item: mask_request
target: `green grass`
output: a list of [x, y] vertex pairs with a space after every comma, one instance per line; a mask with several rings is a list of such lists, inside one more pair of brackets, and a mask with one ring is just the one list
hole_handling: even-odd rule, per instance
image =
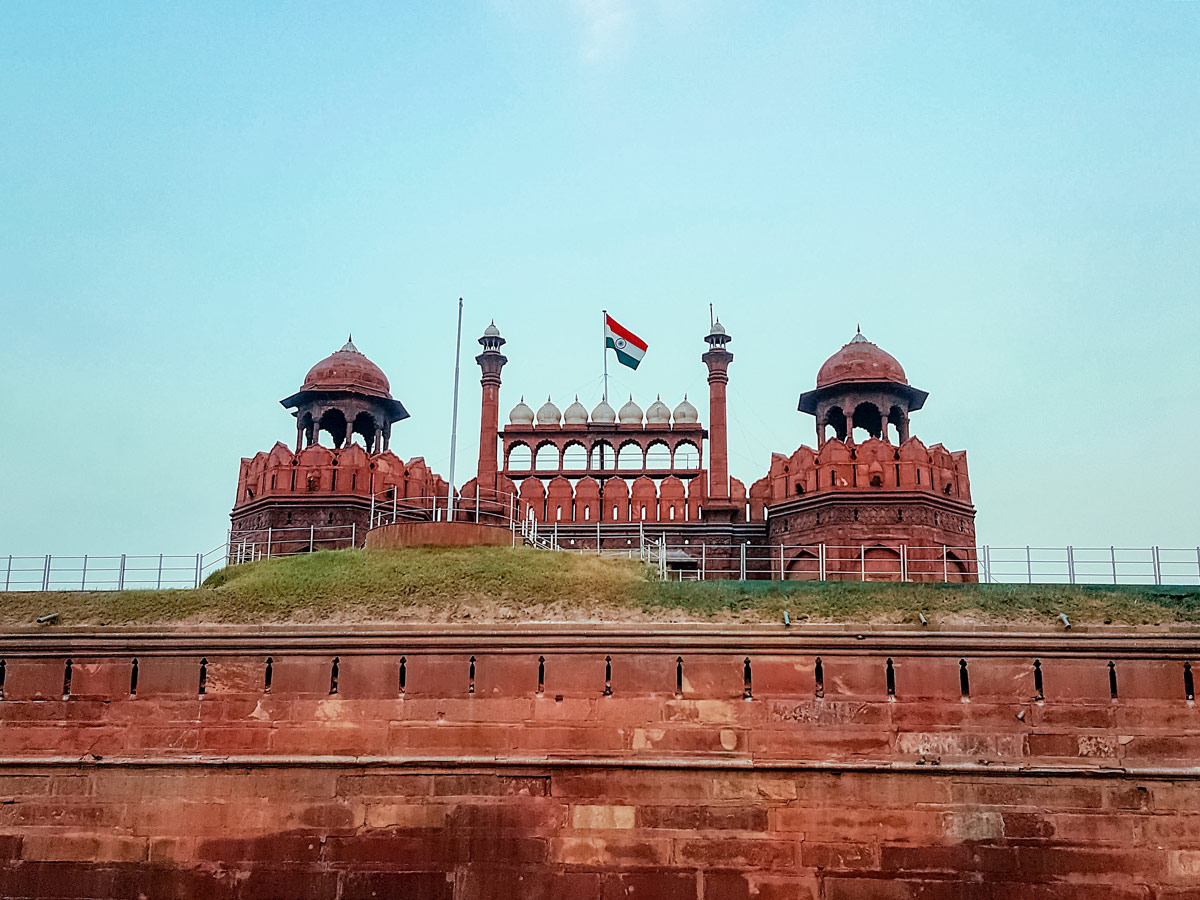
[[516, 548], [416, 548], [390, 551], [328, 551], [237, 566], [217, 572], [198, 590], [95, 592], [9, 593], [0, 604], [0, 625], [32, 624], [38, 616], [57, 612], [60, 625], [142, 625], [158, 623], [217, 623], [407, 621], [411, 622], [556, 620], [757, 622], [779, 620], [786, 609], [796, 623], [832, 621], [914, 624], [922, 612], [934, 626], [965, 623], [1040, 622], [1049, 626], [1061, 612], [1077, 623], [1148, 624], [1200, 623], [1200, 587], [1093, 587], [1058, 585], [979, 585], [743, 582], [665, 583], [655, 580], [646, 567], [634, 561]]

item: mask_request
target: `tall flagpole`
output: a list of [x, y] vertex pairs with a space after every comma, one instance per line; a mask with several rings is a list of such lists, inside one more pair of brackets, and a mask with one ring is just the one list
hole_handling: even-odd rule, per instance
[[456, 357], [454, 375], [452, 424], [447, 505], [447, 521], [452, 521], [454, 516], [455, 466], [457, 420], [459, 393], [463, 300], [460, 296], [458, 303], [458, 320], [456, 342]]
[[607, 363], [607, 314], [606, 310], [602, 310], [602, 342], [604, 362], [603, 391], [603, 401], [607, 403], [608, 380]]

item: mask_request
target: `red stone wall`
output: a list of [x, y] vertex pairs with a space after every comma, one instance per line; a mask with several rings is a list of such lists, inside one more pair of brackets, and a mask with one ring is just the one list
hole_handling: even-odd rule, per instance
[[1200, 897], [1200, 715], [1186, 695], [1188, 656], [1197, 650], [1197, 636], [852, 635], [817, 632], [530, 629], [443, 632], [330, 631], [0, 638], [5, 677], [0, 710], [0, 897], [425, 898], [686, 898], [692, 900], [811, 898], [1061, 898], [1171, 900]]
[[[447, 482], [427, 467], [422, 457], [405, 462], [390, 451], [370, 455], [356, 443], [340, 450], [312, 444], [297, 454], [280, 442], [270, 450], [242, 460], [235, 505], [231, 513], [232, 539], [236, 542], [252, 542], [263, 547], [261, 555], [276, 556], [319, 549], [345, 548], [352, 542], [360, 546], [370, 525], [372, 493], [381, 498], [384, 492], [394, 490], [400, 510], [411, 505], [423, 510], [446, 509]], [[389, 508], [391, 502], [380, 499]]]

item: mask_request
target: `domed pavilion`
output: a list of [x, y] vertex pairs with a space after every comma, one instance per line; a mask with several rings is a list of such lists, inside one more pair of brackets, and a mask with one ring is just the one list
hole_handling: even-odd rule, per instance
[[389, 448], [391, 425], [410, 416], [403, 405], [392, 397], [389, 382], [383, 371], [355, 346], [351, 336], [341, 348], [315, 364], [308, 372], [299, 391], [280, 402], [285, 408], [292, 409], [297, 420], [297, 453], [306, 446], [320, 443], [319, 432], [327, 432], [335, 449], [348, 447], [354, 434], [359, 434], [368, 453], [377, 453]]

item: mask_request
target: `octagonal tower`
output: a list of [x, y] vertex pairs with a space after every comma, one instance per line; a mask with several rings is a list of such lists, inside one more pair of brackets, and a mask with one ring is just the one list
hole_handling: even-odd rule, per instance
[[816, 417], [817, 450], [803, 445], [790, 456], [774, 453], [768, 475], [751, 486], [750, 499], [767, 517], [769, 543], [780, 546], [785, 576], [798, 579], [976, 581], [974, 516], [965, 451], [948, 451], [941, 443], [927, 445], [911, 433], [910, 414], [922, 408], [929, 394], [910, 385], [899, 361], [863, 336], [860, 330], [819, 368], [814, 389], [800, 394], [799, 410]]

